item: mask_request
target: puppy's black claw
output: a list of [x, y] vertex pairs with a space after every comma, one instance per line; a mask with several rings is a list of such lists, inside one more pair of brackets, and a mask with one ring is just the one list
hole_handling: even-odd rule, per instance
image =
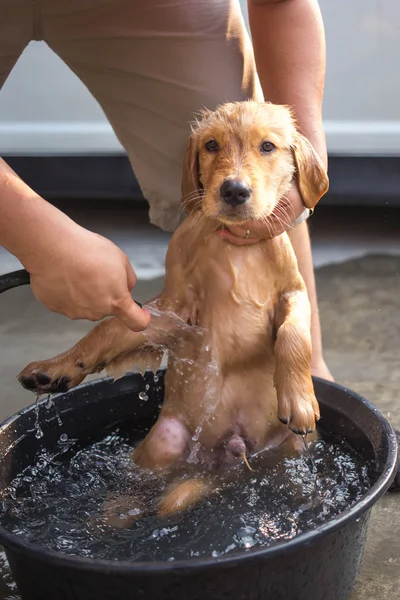
[[291, 429], [291, 430], [294, 434], [304, 436], [306, 435], [306, 431], [297, 429]]
[[286, 425], [288, 424], [288, 420], [284, 418], [278, 417], [279, 421], [283, 424]]

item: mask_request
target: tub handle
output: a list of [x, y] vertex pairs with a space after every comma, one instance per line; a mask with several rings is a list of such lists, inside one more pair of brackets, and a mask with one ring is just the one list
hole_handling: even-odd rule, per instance
[[[2, 275], [0, 275], [0, 294], [14, 288], [30, 284], [30, 274], [24, 269], [19, 270]], [[134, 300], [137, 305], [142, 309], [142, 304]]]
[[29, 285], [30, 281], [30, 274], [24, 269], [19, 270], [2, 275], [0, 275], [0, 294], [13, 288], [19, 287], [25, 285]]

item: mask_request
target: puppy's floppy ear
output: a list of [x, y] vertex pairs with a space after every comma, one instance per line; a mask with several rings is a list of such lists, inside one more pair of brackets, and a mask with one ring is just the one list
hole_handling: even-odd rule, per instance
[[311, 144], [305, 136], [296, 131], [292, 149], [296, 167], [298, 184], [303, 201], [306, 207], [313, 209], [321, 197], [328, 191], [329, 185], [329, 181], [327, 173], [319, 157]]
[[[197, 137], [195, 133], [192, 133], [189, 138], [183, 161], [182, 182], [181, 188], [182, 198], [182, 202], [188, 212], [192, 211], [198, 203], [199, 197], [194, 193], [198, 191], [200, 195], [201, 186], [199, 170], [199, 163], [197, 147]], [[191, 202], [189, 198], [193, 198]]]

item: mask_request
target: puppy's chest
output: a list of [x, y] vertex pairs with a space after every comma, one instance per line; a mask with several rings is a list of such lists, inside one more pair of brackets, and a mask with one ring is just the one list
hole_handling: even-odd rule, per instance
[[273, 333], [275, 311], [278, 299], [274, 269], [266, 262], [264, 254], [246, 249], [231, 249], [227, 247], [221, 252], [210, 250], [193, 263], [188, 271], [188, 278], [191, 301], [197, 303], [198, 324], [208, 328], [213, 334], [223, 336], [226, 344], [237, 344], [240, 339], [242, 343], [254, 343]]

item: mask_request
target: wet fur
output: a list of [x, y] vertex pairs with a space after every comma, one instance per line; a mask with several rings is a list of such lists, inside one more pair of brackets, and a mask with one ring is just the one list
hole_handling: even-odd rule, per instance
[[[205, 111], [194, 125], [186, 153], [182, 181], [183, 205], [189, 214], [172, 237], [167, 254], [164, 290], [151, 304], [154, 314], [146, 332], [134, 333], [115, 318], [104, 320], [72, 348], [52, 359], [31, 363], [18, 376], [25, 388], [41, 393], [63, 391], [79, 384], [90, 373], [99, 372], [105, 367], [109, 373], [119, 376], [135, 365], [157, 369], [165, 349], [170, 352], [165, 383], [165, 398], [158, 421], [134, 453], [133, 459], [139, 467], [169, 474], [171, 486], [161, 499], [158, 508], [160, 514], [167, 515], [190, 507], [215, 489], [215, 474], [222, 468], [239, 463], [260, 451], [280, 446], [297, 453], [301, 447], [299, 435], [314, 432], [319, 413], [311, 378], [310, 304], [287, 233], [248, 246], [238, 247], [225, 242], [218, 233], [225, 224], [244, 222], [251, 228], [251, 221], [257, 219], [269, 224], [272, 211], [278, 207], [282, 219], [290, 220], [284, 200], [295, 173], [305, 202], [313, 205], [328, 188], [327, 175], [309, 143], [297, 130], [288, 107], [252, 102], [225, 104], [213, 112]], [[226, 205], [219, 194], [221, 184], [232, 177], [245, 182], [253, 190], [250, 201], [237, 209]], [[271, 141], [277, 147], [272, 154], [260, 154], [260, 144]], [[218, 152], [209, 152], [205, 145], [211, 139], [218, 141]], [[195, 450], [198, 463], [189, 467], [186, 460]], [[121, 524], [120, 520], [110, 517], [110, 524]]]

